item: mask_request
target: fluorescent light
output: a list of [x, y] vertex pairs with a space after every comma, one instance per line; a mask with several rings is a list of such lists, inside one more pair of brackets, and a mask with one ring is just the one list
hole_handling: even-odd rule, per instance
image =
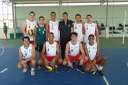
[[[105, 3], [100, 4], [102, 3], [62, 3], [61, 6], [78, 6], [91, 5], [107, 5], [106, 1]], [[59, 6], [59, 3], [53, 3], [49, 4], [51, 3], [48, 3], [44, 4], [16, 4], [16, 7], [21, 7], [26, 6], [24, 7], [35, 6]], [[128, 5], [128, 2], [109, 2], [108, 5]]]
[[100, 3], [62, 3], [62, 6], [76, 6], [89, 5], [100, 5]]
[[16, 7], [21, 7], [26, 6], [24, 7], [35, 6], [59, 6], [59, 4], [16, 4]]
[[[16, 7], [21, 7], [26, 6], [24, 7], [33, 6], [59, 6], [59, 3], [55, 3], [53, 4], [16, 4]], [[100, 5], [100, 3], [62, 3], [61, 7], [62, 6], [76, 6], [89, 5]]]
[[[109, 2], [108, 5], [128, 5], [128, 2]], [[106, 1], [105, 3], [101, 4], [103, 5], [107, 5]]]

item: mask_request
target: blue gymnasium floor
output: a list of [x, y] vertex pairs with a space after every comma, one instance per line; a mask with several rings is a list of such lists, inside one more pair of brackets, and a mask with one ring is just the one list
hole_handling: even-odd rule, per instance
[[[101, 77], [94, 75], [92, 75], [88, 73], [80, 73], [75, 70], [77, 69], [73, 69], [71, 72], [67, 72], [65, 68], [61, 68], [60, 71], [60, 73], [53, 72], [47, 73], [49, 72], [44, 72], [43, 69], [39, 70], [36, 66], [36, 76], [31, 76], [30, 73], [30, 68], [26, 74], [23, 74], [22, 71], [17, 68], [18, 56], [18, 49], [17, 47], [9, 48], [13, 46], [7, 47], [5, 46], [3, 54], [2, 52], [3, 50], [1, 46], [0, 48], [0, 52], [2, 55], [0, 54], [0, 85], [106, 85], [105, 81]], [[102, 55], [106, 55], [107, 57], [107, 65], [104, 67], [103, 72], [108, 81], [110, 85], [128, 85], [128, 69], [127, 65], [128, 59], [128, 48], [104, 48], [104, 47], [100, 49], [100, 54]], [[3, 72], [2, 72], [5, 68], [7, 70]], [[2, 46], [3, 41], [0, 45]]]

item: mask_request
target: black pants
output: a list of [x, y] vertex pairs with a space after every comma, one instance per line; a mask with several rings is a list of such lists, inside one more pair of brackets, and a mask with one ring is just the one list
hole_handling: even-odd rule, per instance
[[43, 48], [43, 44], [39, 45], [36, 46], [38, 47], [34, 48], [40, 53], [41, 53]]
[[60, 42], [61, 50], [61, 56], [63, 60], [65, 57], [65, 51], [67, 42], [71, 40], [70, 38], [60, 38]]

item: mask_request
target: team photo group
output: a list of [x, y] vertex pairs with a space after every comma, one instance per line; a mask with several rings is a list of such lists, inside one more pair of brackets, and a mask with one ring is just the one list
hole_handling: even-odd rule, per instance
[[[75, 67], [77, 71], [81, 73], [85, 73], [87, 72], [92, 74], [95, 75], [103, 76], [102, 70], [106, 63], [106, 57], [99, 54], [99, 32], [98, 28], [97, 23], [93, 22], [91, 14], [85, 15], [87, 19], [82, 20], [80, 14], [78, 14], [74, 15], [74, 21], [68, 19], [68, 13], [63, 11], [62, 15], [62, 19], [57, 21], [56, 16], [56, 12], [52, 11], [49, 15], [49, 20], [45, 20], [45, 16], [39, 16], [38, 21], [35, 20], [35, 12], [32, 11], [28, 14], [29, 18], [23, 21], [22, 28], [22, 32], [24, 36], [22, 39], [23, 40], [23, 44], [19, 49], [18, 63], [18, 67], [19, 69], [23, 69], [23, 73], [26, 73], [28, 69], [29, 63], [31, 68], [30, 72], [32, 76], [36, 75], [36, 70], [41, 69], [45, 69], [45, 71], [50, 72], [60, 69], [63, 67], [69, 72]], [[37, 65], [38, 69], [34, 70]], [[38, 51], [38, 57], [37, 55], [36, 57], [37, 53]]]

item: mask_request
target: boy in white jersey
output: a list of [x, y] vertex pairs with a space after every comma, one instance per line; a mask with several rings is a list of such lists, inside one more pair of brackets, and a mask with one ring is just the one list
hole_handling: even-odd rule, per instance
[[[93, 34], [91, 34], [91, 36], [90, 34], [88, 38], [89, 42], [90, 43], [86, 43], [85, 46], [85, 51], [87, 58], [88, 56], [88, 61], [85, 62], [85, 71], [93, 73], [93, 74], [98, 73], [100, 76], [103, 76], [103, 74], [101, 70], [102, 70], [103, 66], [105, 66], [106, 62], [106, 58], [107, 57], [103, 56], [96, 55], [98, 50], [97, 47], [98, 49], [97, 44], [94, 40], [95, 40], [95, 38]], [[98, 70], [96, 73], [96, 66], [98, 69]]]
[[51, 12], [51, 19], [50, 20], [46, 22], [46, 38], [48, 41], [48, 35], [50, 32], [54, 33], [54, 41], [59, 42], [60, 35], [59, 34], [59, 28], [58, 30], [59, 23], [56, 19], [56, 13], [55, 12]]
[[[35, 14], [32, 10], [29, 14], [29, 20], [27, 19], [23, 21], [22, 30], [24, 36], [28, 36], [30, 40], [30, 44], [31, 44], [35, 45], [35, 40], [36, 30], [37, 22], [38, 21], [34, 20]], [[33, 30], [33, 35], [31, 36], [29, 35], [28, 30], [31, 30], [29, 29]], [[21, 63], [19, 61], [18, 66], [18, 68], [21, 68]]]
[[53, 69], [56, 64], [61, 64], [62, 62], [62, 60], [60, 58], [59, 46], [57, 42], [54, 41], [54, 35], [51, 31], [49, 34], [49, 35], [48, 39], [49, 38], [48, 42], [47, 40], [43, 46], [42, 56], [44, 61], [45, 67], [50, 65], [51, 67], [52, 65]]
[[23, 68], [23, 73], [26, 73], [27, 72], [28, 64], [29, 63], [33, 64], [32, 65], [31, 70], [31, 75], [34, 76], [35, 74], [35, 70], [34, 72], [36, 63], [35, 54], [35, 48], [31, 43], [30, 45], [30, 41], [29, 37], [24, 37], [23, 40], [24, 44], [19, 48], [19, 60], [21, 64], [19, 65], [22, 65], [24, 69]]
[[[30, 12], [29, 15], [29, 19], [27, 19], [23, 21], [22, 31], [24, 35], [24, 36], [28, 36], [30, 38], [30, 42], [31, 44], [35, 44], [35, 40], [36, 30], [37, 22], [38, 21], [34, 20], [35, 14], [34, 12]], [[33, 35], [29, 35], [28, 30], [32, 30], [33, 31]]]
[[84, 25], [84, 24], [81, 19], [81, 15], [80, 14], [76, 14], [75, 18], [76, 20], [74, 24], [73, 22], [73, 31], [77, 33], [78, 35], [77, 39], [78, 39], [79, 42], [83, 42], [83, 35], [85, 31], [83, 30], [85, 30]]
[[[85, 56], [82, 44], [78, 41], [77, 42], [77, 38], [78, 34], [76, 32], [72, 32], [71, 35], [71, 41], [69, 41], [66, 45], [66, 55], [65, 53], [66, 59], [65, 60], [67, 61], [67, 65], [70, 69], [69, 70], [74, 67], [73, 66], [72, 62], [75, 61], [79, 62], [79, 65], [77, 69], [78, 71], [82, 72], [83, 68], [82, 70], [83, 60], [83, 59]], [[65, 63], [66, 65], [66, 62]]]

